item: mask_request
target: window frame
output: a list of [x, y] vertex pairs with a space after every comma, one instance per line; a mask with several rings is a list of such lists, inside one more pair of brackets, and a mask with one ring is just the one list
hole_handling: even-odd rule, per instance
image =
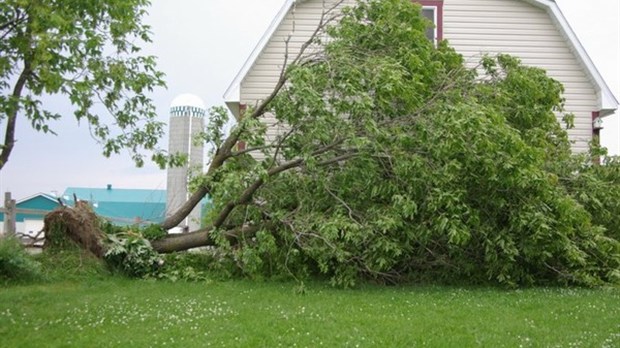
[[443, 0], [413, 0], [413, 2], [420, 4], [422, 7], [422, 9], [432, 9], [434, 13], [434, 22], [435, 26], [434, 31], [435, 35], [434, 36], [434, 43], [436, 44], [443, 39]]

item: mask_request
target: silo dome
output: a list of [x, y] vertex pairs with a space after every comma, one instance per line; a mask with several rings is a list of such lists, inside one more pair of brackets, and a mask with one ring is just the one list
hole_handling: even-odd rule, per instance
[[206, 113], [206, 108], [205, 104], [201, 98], [193, 94], [181, 94], [175, 98], [172, 102], [170, 106], [170, 112], [172, 117], [186, 116], [197, 117], [204, 117]]
[[199, 108], [206, 109], [205, 104], [201, 98], [193, 94], [185, 93], [187, 94], [182, 94], [177, 96], [172, 102], [170, 106], [172, 108], [182, 106], [187, 106]]

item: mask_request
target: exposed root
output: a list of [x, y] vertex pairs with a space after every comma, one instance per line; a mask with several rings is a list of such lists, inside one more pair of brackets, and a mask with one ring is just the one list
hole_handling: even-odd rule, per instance
[[104, 233], [101, 231], [98, 217], [92, 210], [87, 202], [78, 201], [75, 207], [62, 207], [50, 213], [45, 217], [43, 230], [46, 237], [43, 249], [66, 248], [72, 244], [76, 245], [82, 249], [88, 251], [97, 257], [102, 258], [105, 253], [103, 241], [105, 237]]

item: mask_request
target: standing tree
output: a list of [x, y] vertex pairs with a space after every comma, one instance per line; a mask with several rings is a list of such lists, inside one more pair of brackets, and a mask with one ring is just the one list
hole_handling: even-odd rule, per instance
[[[155, 69], [155, 58], [151, 56], [140, 56], [140, 44], [149, 42], [149, 27], [141, 23], [150, 2], [146, 0], [111, 0], [93, 1], [71, 0], [5, 0], [0, 3], [0, 123], [4, 123], [5, 139], [0, 148], [0, 170], [7, 163], [16, 141], [15, 129], [19, 118], [29, 123], [38, 131], [53, 133], [47, 121], [62, 118], [60, 114], [48, 110], [42, 101], [42, 97], [49, 95], [64, 95], [74, 107], [74, 115], [78, 121], [86, 121], [94, 138], [103, 144], [104, 155], [108, 156], [124, 148], [128, 149], [137, 165], [142, 165], [144, 160], [140, 150], [154, 151], [157, 159], [162, 160], [161, 151], [156, 148], [158, 140], [163, 134], [163, 123], [157, 121], [154, 107], [151, 101], [145, 94], [156, 87], [164, 86], [163, 74]], [[113, 119], [108, 119], [101, 114], [102, 109], [106, 109]]]

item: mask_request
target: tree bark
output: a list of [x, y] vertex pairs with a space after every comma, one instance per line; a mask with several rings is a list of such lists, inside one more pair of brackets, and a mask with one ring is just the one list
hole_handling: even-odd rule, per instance
[[12, 95], [11, 106], [7, 115], [7, 119], [4, 144], [2, 146], [2, 151], [0, 154], [0, 171], [8, 161], [9, 158], [15, 143], [15, 134], [17, 114], [20, 108], [19, 105], [19, 100], [27, 80], [31, 72], [29, 62], [25, 62], [24, 68], [17, 81], [14, 87]]
[[[193, 248], [207, 246], [216, 244], [210, 236], [214, 229], [215, 228], [212, 227], [185, 234], [172, 235], [163, 239], [151, 242], [153, 249], [160, 253], [169, 253], [179, 251], [184, 251]], [[242, 237], [249, 237], [255, 233], [260, 229], [258, 226], [246, 226], [239, 228], [230, 230], [225, 232], [226, 237], [233, 241]]]

